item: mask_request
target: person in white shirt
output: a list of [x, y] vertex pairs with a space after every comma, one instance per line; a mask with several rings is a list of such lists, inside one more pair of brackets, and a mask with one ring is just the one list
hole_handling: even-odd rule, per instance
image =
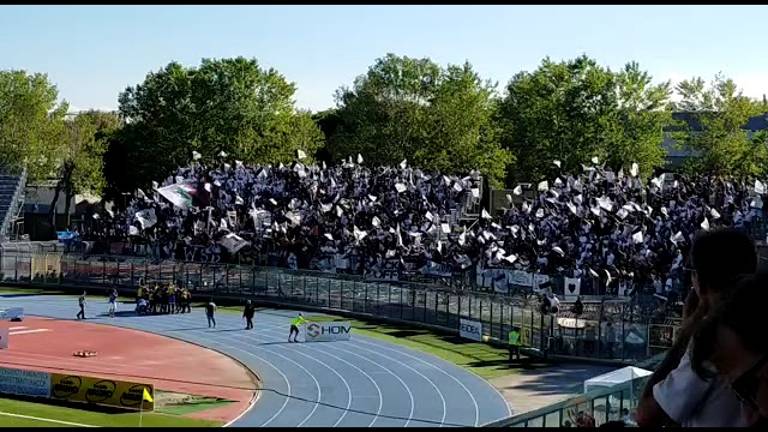
[[703, 232], [696, 238], [691, 250], [692, 278], [694, 288], [689, 296], [683, 325], [673, 346], [662, 363], [649, 380], [638, 405], [636, 420], [640, 427], [659, 427], [671, 424], [683, 426], [718, 427], [736, 427], [748, 425], [751, 417], [748, 409], [741, 403], [725, 381], [717, 377], [706, 379], [698, 375], [691, 366], [690, 341], [703, 319], [733, 290], [734, 282], [741, 274], [755, 273], [757, 265], [757, 257], [753, 241], [741, 231], [726, 229]]

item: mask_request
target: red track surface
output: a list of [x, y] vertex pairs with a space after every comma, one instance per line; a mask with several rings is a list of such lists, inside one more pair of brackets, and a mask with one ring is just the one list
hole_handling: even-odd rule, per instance
[[[1, 322], [0, 327], [11, 327], [10, 348], [0, 351], [0, 366], [64, 373], [103, 376], [118, 379], [152, 383], [158, 390], [224, 398], [238, 402], [189, 415], [193, 417], [228, 422], [246, 410], [258, 387], [257, 380], [244, 366], [229, 357], [219, 353], [193, 344], [154, 334], [111, 326], [82, 322], [33, 317], [27, 316], [22, 323]], [[98, 351], [98, 356], [87, 358], [74, 357], [74, 351]], [[22, 334], [35, 329], [48, 329], [43, 332]]]

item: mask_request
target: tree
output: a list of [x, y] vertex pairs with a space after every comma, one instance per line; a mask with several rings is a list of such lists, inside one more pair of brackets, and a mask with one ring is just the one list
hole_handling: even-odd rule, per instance
[[395, 165], [406, 159], [413, 165], [428, 170], [439, 170], [447, 172], [466, 172], [475, 168], [488, 175], [492, 185], [502, 180], [505, 167], [512, 159], [511, 154], [500, 147], [496, 128], [492, 120], [495, 107], [493, 97], [494, 85], [481, 80], [468, 62], [461, 66], [451, 65], [443, 69], [429, 59], [416, 59], [388, 54], [374, 63], [365, 74], [356, 78], [352, 88], [341, 87], [336, 93], [337, 105], [334, 133], [328, 137], [328, 149], [336, 160], [360, 153], [370, 164]]
[[289, 162], [300, 148], [311, 156], [323, 143], [322, 134], [312, 121], [309, 113], [295, 110], [293, 99], [296, 87], [273, 69], [263, 70], [256, 61], [239, 58], [218, 60], [204, 59], [198, 68], [186, 68], [174, 62], [157, 72], [148, 74], [143, 83], [126, 89], [119, 97], [120, 113], [127, 123], [110, 147], [108, 159], [114, 160], [118, 154], [129, 160], [135, 169], [129, 181], [115, 177], [112, 168], [108, 170], [113, 191], [129, 191], [139, 186], [145, 186], [153, 179], [165, 177], [177, 167], [190, 159], [192, 150], [200, 152], [204, 161], [213, 161], [222, 150], [238, 160], [250, 163], [268, 163]]
[[681, 145], [685, 145], [696, 151], [698, 155], [690, 159], [686, 169], [693, 171], [721, 175], [749, 176], [765, 174], [767, 156], [764, 133], [752, 137], [744, 128], [750, 117], [762, 112], [762, 104], [745, 96], [737, 87], [733, 80], [717, 75], [709, 85], [701, 78], [694, 78], [680, 82], [676, 88], [681, 100], [675, 104], [677, 109], [689, 113], [695, 127], [689, 127], [679, 139]]
[[11, 172], [19, 172], [26, 167], [31, 181], [47, 179], [55, 173], [57, 166], [56, 157], [62, 137], [65, 132], [63, 120], [69, 105], [64, 101], [58, 103], [58, 91], [45, 74], [29, 74], [24, 71], [23, 70], [0, 71], [0, 167]]
[[57, 157], [58, 171], [58, 179], [49, 213], [49, 217], [53, 220], [55, 208], [61, 192], [64, 191], [65, 201], [65, 214], [69, 215], [72, 197], [76, 194], [87, 192], [98, 196], [105, 185], [103, 170], [103, 157], [106, 151], [108, 141], [112, 135], [120, 126], [120, 121], [116, 114], [96, 111], [88, 111], [77, 115], [65, 122], [66, 133]]
[[581, 164], [596, 156], [614, 170], [636, 161], [646, 174], [663, 162], [664, 153], [661, 144], [663, 137], [663, 126], [669, 122], [671, 113], [668, 106], [669, 84], [651, 85], [652, 78], [635, 63], [629, 63], [617, 74], [584, 55], [575, 59], [556, 63], [546, 57], [535, 71], [517, 73], [509, 83], [499, 111], [499, 122], [503, 130], [502, 144], [517, 155], [517, 161], [508, 178], [516, 180], [534, 180], [557, 174], [559, 170], [553, 163], [554, 159], [561, 161], [562, 170], [573, 172], [581, 169]]

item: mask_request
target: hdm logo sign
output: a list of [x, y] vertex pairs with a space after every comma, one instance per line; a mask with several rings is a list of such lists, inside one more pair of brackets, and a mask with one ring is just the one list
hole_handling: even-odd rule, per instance
[[336, 341], [349, 340], [351, 336], [351, 324], [348, 322], [332, 322], [320, 323], [312, 322], [305, 325], [305, 341], [310, 342]]

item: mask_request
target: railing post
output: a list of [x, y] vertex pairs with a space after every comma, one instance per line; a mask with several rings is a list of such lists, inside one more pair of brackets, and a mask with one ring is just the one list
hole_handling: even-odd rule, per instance
[[493, 299], [491, 299], [489, 307], [490, 307], [490, 335], [489, 335], [492, 340], [493, 337], [494, 322], [493, 319], [493, 308], [494, 304]]
[[404, 315], [403, 289], [404, 288], [400, 287], [400, 318], [403, 319]]
[[331, 308], [331, 299], [332, 301], [331, 292], [331, 278], [327, 279], [328, 283], [327, 289], [328, 297], [328, 308]]
[[366, 282], [364, 286], [364, 305], [363, 312], [366, 313], [367, 313], [368, 305], [368, 283]]

